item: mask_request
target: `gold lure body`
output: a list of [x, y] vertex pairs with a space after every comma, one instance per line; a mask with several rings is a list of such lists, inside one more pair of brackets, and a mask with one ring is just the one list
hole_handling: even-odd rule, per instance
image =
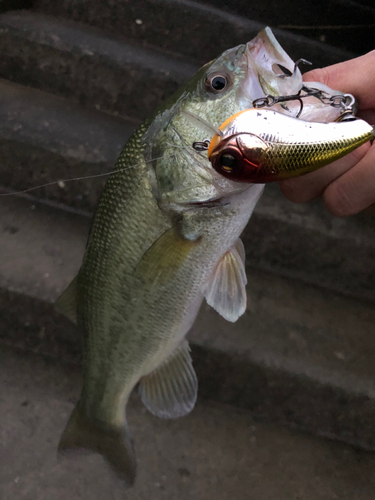
[[309, 122], [299, 119], [268, 109], [259, 109], [253, 108], [237, 113], [227, 120], [219, 127], [222, 135], [215, 134], [211, 142], [207, 154], [215, 170], [226, 177], [236, 181], [252, 183], [266, 183], [298, 176], [311, 172], [328, 164], [344, 156], [366, 142], [374, 138], [375, 133], [373, 127], [363, 120], [359, 119], [329, 123]]

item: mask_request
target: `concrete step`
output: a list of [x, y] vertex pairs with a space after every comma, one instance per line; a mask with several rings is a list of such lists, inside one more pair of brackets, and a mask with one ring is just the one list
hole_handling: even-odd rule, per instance
[[[375, 436], [373, 424], [375, 416], [375, 368], [373, 362], [375, 351], [373, 328], [375, 316], [373, 305], [342, 297], [334, 293], [260, 271], [248, 269], [249, 305], [246, 314], [235, 324], [228, 323], [207, 306], [203, 306], [197, 321], [189, 335], [193, 350], [193, 357], [199, 380], [201, 396], [250, 410], [255, 419], [286, 425], [353, 444], [366, 449], [375, 449]], [[71, 362], [80, 362], [80, 333], [67, 319], [56, 313], [50, 305], [73, 278], [80, 265], [90, 219], [28, 200], [12, 198], [0, 201], [1, 232], [0, 237], [1, 258], [0, 263], [0, 335], [2, 344], [35, 351]]]
[[147, 117], [159, 103], [167, 98], [182, 84], [189, 80], [199, 66], [172, 59], [158, 52], [113, 39], [102, 33], [84, 26], [27, 11], [6, 13], [0, 16], [0, 77], [22, 84], [67, 97], [70, 97], [82, 104], [91, 106], [113, 114], [129, 117], [139, 121]]
[[[134, 128], [134, 123], [91, 110], [86, 110], [65, 99], [14, 84], [0, 79], [0, 156], [2, 164], [0, 175], [0, 183], [12, 190], [20, 190], [62, 179], [73, 178], [110, 172], [118, 155]], [[105, 177], [100, 179], [79, 181], [46, 187], [35, 192], [38, 196], [63, 203], [81, 210], [92, 211], [96, 203], [105, 181]]]
[[[225, 50], [251, 39], [267, 24], [274, 25], [277, 38], [290, 55], [296, 59], [304, 57], [312, 61], [318, 66], [328, 65], [349, 58], [349, 52], [358, 50], [355, 40], [352, 44], [344, 43], [341, 49], [336, 49], [318, 41], [318, 37], [314, 34], [311, 39], [276, 28], [282, 22], [290, 23], [290, 11], [293, 10], [293, 20], [296, 12], [309, 12], [316, 9], [315, 3], [308, 2], [304, 9], [284, 1], [283, 8], [267, 6], [267, 2], [246, 2], [246, 7], [241, 11], [242, 17], [235, 13], [240, 11], [235, 2], [210, 1], [201, 3], [188, 0], [137, 0], [137, 2], [96, 0], [62, 0], [58, 2], [51, 0], [35, 0], [34, 7], [37, 11], [63, 17], [101, 28], [110, 33], [133, 39], [147, 46], [158, 47], [172, 54], [190, 58], [203, 64], [212, 59]], [[283, 15], [285, 11], [289, 12], [284, 19]]]
[[[73, 105], [68, 101], [43, 92], [0, 81], [0, 154], [2, 161], [0, 184], [10, 190], [21, 190], [59, 180], [102, 174], [111, 171], [116, 158], [131, 132], [133, 123]], [[319, 285], [367, 300], [375, 301], [375, 264], [373, 259], [375, 243], [372, 218], [359, 216], [342, 219], [331, 216], [320, 202], [298, 205], [288, 202], [279, 192], [277, 186], [269, 185], [266, 190], [243, 237], [247, 248], [248, 266], [258, 268]], [[69, 182], [62, 182], [33, 191], [34, 195], [55, 203], [62, 203], [86, 213], [93, 212], [106, 177]]]
[[76, 367], [44, 359], [40, 356], [2, 348], [0, 355], [1, 376], [0, 383], [1, 440], [0, 455], [0, 496], [2, 500], [38, 500], [119, 499], [138, 500], [148, 499], [157, 500], [225, 500], [229, 498], [244, 500], [250, 498], [266, 500], [367, 500], [374, 498], [375, 490], [374, 470], [375, 456], [342, 444], [307, 436], [295, 431], [255, 422], [248, 413], [220, 404], [199, 400], [193, 412], [185, 418], [172, 421], [157, 419], [145, 411], [137, 397], [132, 398], [128, 406], [129, 424], [133, 434], [138, 461], [138, 477], [135, 487], [125, 492], [99, 456], [89, 455], [57, 459], [56, 453], [58, 440], [79, 393], [80, 373]]

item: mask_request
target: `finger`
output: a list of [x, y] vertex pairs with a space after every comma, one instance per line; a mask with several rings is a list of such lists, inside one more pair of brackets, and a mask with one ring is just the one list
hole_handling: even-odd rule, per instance
[[346, 156], [316, 171], [297, 178], [285, 180], [280, 182], [280, 188], [285, 197], [291, 201], [298, 203], [304, 203], [322, 195], [327, 186], [346, 172], [352, 168], [365, 156], [371, 146], [367, 143]]
[[318, 81], [333, 89], [336, 89], [346, 93], [351, 93], [357, 98], [359, 108], [375, 108], [375, 94], [371, 89], [375, 80], [375, 50], [360, 57], [320, 69], [316, 69], [304, 74], [303, 81]]
[[362, 119], [366, 121], [373, 126], [375, 125], [375, 109], [371, 110], [372, 109], [363, 109], [358, 112], [357, 116]]
[[338, 216], [352, 215], [357, 213], [372, 205], [375, 201], [375, 145], [373, 145], [359, 163], [343, 175], [329, 185], [325, 190], [323, 196], [326, 205], [330, 212]]

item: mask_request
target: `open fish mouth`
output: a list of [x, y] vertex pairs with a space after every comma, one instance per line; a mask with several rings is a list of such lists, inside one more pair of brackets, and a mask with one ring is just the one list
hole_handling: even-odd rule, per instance
[[300, 118], [307, 121], [330, 122], [337, 120], [343, 112], [341, 106], [327, 106], [327, 100], [333, 97], [338, 98], [344, 94], [338, 90], [333, 90], [319, 82], [303, 82], [302, 75], [299, 65], [312, 64], [304, 58], [294, 62], [280, 45], [269, 27], [266, 27], [252, 40], [246, 44], [246, 50], [248, 69], [248, 76], [243, 83], [241, 101], [242, 109], [252, 107], [254, 102], [260, 103], [263, 98], [275, 98], [285, 96], [295, 96], [302, 92], [304, 96], [302, 110], [300, 100], [278, 100], [272, 104], [274, 110], [287, 115]]

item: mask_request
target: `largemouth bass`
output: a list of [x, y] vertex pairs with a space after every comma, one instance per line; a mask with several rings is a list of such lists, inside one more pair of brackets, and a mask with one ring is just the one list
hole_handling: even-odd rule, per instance
[[[101, 196], [93, 219], [82, 266], [77, 276], [58, 301], [58, 306], [83, 330], [83, 385], [80, 398], [61, 437], [59, 450], [85, 448], [101, 454], [128, 484], [133, 484], [137, 472], [132, 441], [126, 420], [125, 409], [131, 392], [138, 382], [141, 399], [150, 412], [160, 417], [174, 418], [187, 414], [195, 405], [198, 385], [185, 335], [192, 326], [204, 297], [226, 320], [235, 321], [246, 309], [244, 250], [240, 237], [263, 190], [263, 185], [239, 183], [225, 178], [214, 170], [206, 155], [194, 150], [191, 143], [206, 140], [207, 131], [200, 121], [216, 128], [234, 114], [251, 107], [253, 100], [267, 94], [286, 95], [303, 82], [299, 70], [277, 42], [269, 29], [265, 29], [252, 41], [229, 50], [203, 68], [176, 94], [135, 132], [123, 150]], [[324, 112], [316, 102], [305, 106], [312, 120]], [[281, 78], [272, 68], [276, 64], [293, 71], [291, 78]], [[327, 120], [335, 119], [330, 108]], [[188, 116], [198, 117], [193, 124]]]
[[292, 117], [270, 110], [262, 110], [253, 108], [238, 113], [224, 122], [219, 128], [220, 134], [215, 134], [210, 144], [207, 155], [216, 171], [228, 178], [237, 181], [252, 183], [267, 183], [295, 177], [318, 169], [344, 156], [366, 142], [374, 138], [375, 132], [374, 128], [363, 120], [358, 119], [336, 123], [313, 123]]

